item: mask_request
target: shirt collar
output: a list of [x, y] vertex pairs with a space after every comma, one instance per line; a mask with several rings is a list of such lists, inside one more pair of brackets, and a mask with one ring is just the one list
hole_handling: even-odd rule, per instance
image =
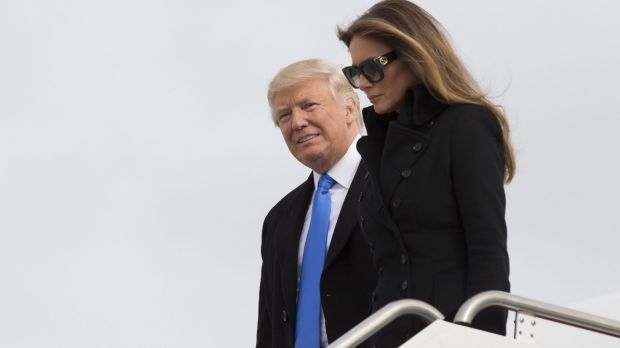
[[[353, 180], [361, 159], [361, 155], [357, 152], [356, 145], [357, 141], [362, 137], [358, 134], [349, 147], [345, 154], [331, 169], [327, 171], [327, 174], [336, 181], [336, 183], [348, 189], [350, 186]], [[315, 187], [317, 187], [321, 174], [313, 171], [313, 175]]]

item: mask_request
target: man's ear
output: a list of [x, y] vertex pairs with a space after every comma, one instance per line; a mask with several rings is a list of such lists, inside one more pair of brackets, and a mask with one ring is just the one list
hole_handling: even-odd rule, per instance
[[346, 122], [349, 126], [352, 124], [357, 122], [357, 105], [354, 99], [352, 98], [347, 98], [345, 101], [346, 118]]

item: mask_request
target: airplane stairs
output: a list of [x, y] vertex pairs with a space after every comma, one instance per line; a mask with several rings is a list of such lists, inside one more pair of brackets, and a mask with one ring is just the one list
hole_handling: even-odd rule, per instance
[[[536, 344], [535, 327], [536, 319], [541, 318], [572, 327], [588, 330], [618, 338], [618, 347], [620, 347], [620, 322], [586, 313], [499, 291], [487, 291], [472, 297], [461, 306], [452, 322], [445, 321], [443, 315], [431, 305], [421, 301], [410, 299], [398, 300], [387, 305], [366, 319], [328, 346], [328, 348], [352, 348], [363, 342], [396, 318], [405, 315], [416, 315], [430, 324], [423, 330], [403, 344], [400, 348], [483, 348], [487, 347], [498, 348], [535, 348], [544, 346]], [[505, 337], [472, 328], [468, 326], [480, 311], [492, 305], [516, 311], [515, 330], [514, 338]]]

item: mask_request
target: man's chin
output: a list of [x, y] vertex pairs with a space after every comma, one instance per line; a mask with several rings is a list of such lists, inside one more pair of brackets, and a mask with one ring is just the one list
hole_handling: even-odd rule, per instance
[[323, 167], [326, 161], [325, 156], [322, 152], [316, 152], [312, 153], [305, 153], [301, 156], [297, 157], [299, 161], [307, 167], [313, 169], [313, 170], [321, 173], [326, 170]]

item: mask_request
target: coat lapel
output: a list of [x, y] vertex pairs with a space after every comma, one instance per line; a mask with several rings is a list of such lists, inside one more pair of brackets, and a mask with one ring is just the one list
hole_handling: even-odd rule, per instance
[[396, 188], [402, 179], [403, 171], [410, 169], [423, 154], [429, 145], [431, 139], [427, 134], [436, 117], [446, 106], [433, 97], [431, 93], [422, 83], [410, 88], [407, 93], [401, 110], [396, 120], [390, 123], [386, 133], [381, 159], [380, 173], [379, 177], [381, 182], [384, 202], [389, 203]]
[[338, 218], [325, 260], [324, 269], [328, 268], [331, 263], [343, 248], [357, 224], [358, 220], [358, 198], [362, 188], [362, 184], [366, 173], [363, 164], [360, 163], [350, 187], [349, 188], [341, 209]]
[[[380, 217], [379, 221], [386, 229], [393, 231], [397, 231], [398, 229], [388, 212], [384, 203], [381, 186], [379, 181], [381, 157], [385, 138], [378, 136], [372, 136], [370, 129], [369, 122], [372, 123], [373, 118], [376, 119], [376, 116], [370, 115], [368, 122], [365, 114], [365, 121], [369, 131], [368, 136], [363, 137], [358, 141], [357, 146], [359, 153], [362, 154], [364, 168], [368, 170], [369, 175], [368, 180], [372, 180], [372, 185], [368, 185], [372, 188], [372, 195], [377, 198], [371, 200]], [[387, 122], [381, 121], [383, 123], [387, 126]], [[362, 182], [360, 185], [365, 186]], [[367, 111], [368, 109], [363, 110]]]
[[[379, 179], [380, 177], [381, 159], [390, 116], [378, 116], [371, 107], [363, 109], [364, 122], [368, 131], [368, 135], [363, 137], [358, 141], [357, 146], [358, 151], [362, 156], [362, 161], [369, 174], [369, 179], [373, 181], [373, 189], [375, 197], [383, 197]], [[380, 210], [384, 205], [380, 199], [375, 199], [373, 202], [377, 210]]]
[[[297, 287], [297, 273], [299, 242], [304, 221], [314, 188], [312, 173], [303, 185], [297, 196], [291, 200], [291, 204], [283, 209], [284, 214], [281, 221], [278, 225], [278, 232], [279, 244], [276, 249], [279, 254], [278, 259], [280, 262], [282, 288], [286, 310], [289, 314], [292, 320], [294, 320], [296, 307]], [[293, 334], [294, 336], [294, 325], [290, 325]]]
[[380, 172], [380, 181], [382, 185], [382, 191], [384, 202], [389, 203], [397, 186], [402, 179], [402, 175], [403, 171], [412, 167], [425, 151], [429, 144], [430, 140], [424, 133], [405, 127], [396, 122], [392, 122], [389, 127], [383, 151]]

